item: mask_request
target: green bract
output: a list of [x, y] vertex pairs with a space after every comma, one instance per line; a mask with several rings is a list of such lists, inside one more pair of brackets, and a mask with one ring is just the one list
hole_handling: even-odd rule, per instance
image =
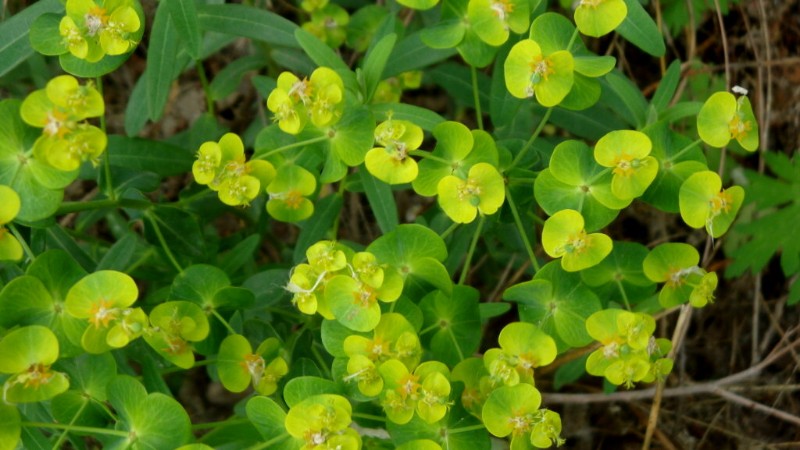
[[276, 338], [268, 338], [260, 344], [257, 350], [253, 352], [250, 343], [244, 336], [233, 334], [225, 338], [220, 345], [218, 357], [218, 371], [220, 380], [227, 389], [233, 392], [241, 392], [251, 385], [259, 393], [263, 395], [270, 395], [276, 391], [279, 379], [288, 373], [288, 366], [286, 360], [279, 355], [282, 346]]
[[102, 116], [105, 112], [103, 98], [91, 83], [81, 86], [75, 78], [69, 75], [62, 75], [49, 81], [46, 88], [31, 93], [22, 104], [20, 114], [24, 121], [30, 125], [43, 129], [42, 134], [34, 145], [34, 155], [59, 170], [69, 172], [78, 169], [82, 161], [89, 160], [96, 164], [100, 156], [106, 150], [107, 138], [103, 131], [82, 121], [89, 118]]
[[645, 275], [653, 281], [666, 283], [659, 294], [659, 302], [666, 308], [689, 301], [694, 307], [701, 307], [714, 299], [714, 291], [717, 285], [717, 277], [714, 272], [708, 273], [697, 265], [701, 259], [696, 249], [688, 244], [680, 243], [666, 243], [658, 246], [652, 250], [644, 260], [643, 265]]
[[612, 250], [612, 241], [607, 235], [600, 233], [587, 234], [584, 227], [584, 218], [576, 211], [567, 209], [557, 212], [546, 221], [542, 232], [542, 244], [547, 254], [554, 258], [561, 258], [561, 264], [565, 271], [578, 271], [594, 266], [604, 259]]
[[308, 170], [296, 165], [286, 165], [279, 168], [275, 177], [266, 187], [269, 198], [266, 207], [270, 215], [279, 220], [289, 222], [296, 222], [306, 219], [314, 213], [314, 205], [307, 197], [316, 191], [316, 179]]
[[385, 383], [381, 398], [381, 402], [388, 418], [399, 425], [409, 422], [414, 415], [415, 411], [422, 420], [428, 423], [436, 423], [446, 415], [448, 409], [451, 386], [449, 381], [450, 373], [447, 366], [434, 360], [421, 364], [412, 372], [398, 360], [390, 359], [380, 366], [379, 371]]
[[552, 363], [555, 359], [557, 352], [556, 344], [553, 338], [531, 323], [517, 322], [505, 326], [499, 336], [498, 341], [500, 348], [489, 349], [484, 356], [484, 364], [489, 374], [489, 380], [492, 386], [511, 386], [521, 383], [534, 384], [534, 369]]
[[470, 0], [468, 6], [468, 19], [471, 26], [480, 39], [492, 46], [500, 46], [508, 40], [510, 30], [518, 34], [524, 33], [528, 29], [530, 16], [530, 2], [526, 0]]
[[366, 167], [373, 176], [389, 184], [400, 184], [412, 182], [418, 176], [418, 167], [416, 161], [409, 156], [408, 152], [417, 149], [423, 141], [423, 132], [420, 127], [409, 121], [391, 119], [378, 125], [375, 130], [375, 141], [383, 147], [375, 147], [366, 154], [365, 163]]
[[59, 358], [59, 345], [56, 337], [47, 327], [36, 325], [16, 329], [4, 336], [0, 342], [0, 373], [9, 375], [2, 387], [3, 391], [2, 400], [7, 403], [20, 403], [37, 402], [49, 399], [65, 391], [69, 386], [69, 381], [63, 373], [54, 371], [49, 367]]
[[471, 167], [465, 179], [452, 175], [446, 176], [440, 180], [437, 187], [439, 204], [447, 215], [456, 223], [468, 223], [473, 221], [479, 212], [483, 215], [490, 215], [495, 213], [503, 204], [505, 197], [504, 179], [493, 165], [486, 163], [477, 163]]
[[681, 186], [679, 193], [680, 214], [686, 224], [694, 228], [700, 228], [705, 227], [709, 235], [716, 238], [725, 234], [734, 220], [743, 202], [745, 194], [743, 188], [739, 186], [733, 186], [727, 189], [721, 189], [722, 183], [718, 173], [710, 171], [703, 171], [692, 174]]
[[116, 348], [123, 347], [143, 333], [147, 318], [141, 308], [129, 308], [138, 298], [138, 288], [131, 277], [121, 272], [106, 270], [85, 276], [72, 287], [67, 294], [65, 302], [66, 310], [71, 316], [89, 321], [81, 339], [82, 346], [90, 353], [101, 353]]
[[612, 169], [613, 176], [611, 184], [612, 194], [623, 200], [628, 200], [641, 196], [654, 180], [658, 172], [658, 162], [654, 157], [649, 156], [652, 146], [650, 139], [644, 133], [628, 130], [619, 130], [608, 133], [597, 142], [594, 151], [595, 158], [600, 165]]
[[581, 0], [575, 10], [574, 17], [577, 27], [583, 34], [594, 37], [602, 36], [614, 30], [620, 25], [627, 15], [627, 6], [623, 0]]
[[9, 260], [16, 261], [21, 259], [23, 255], [23, 250], [19, 242], [4, 226], [5, 225], [12, 222], [19, 212], [20, 208], [20, 199], [18, 194], [8, 186], [0, 185], [0, 260]]
[[141, 34], [143, 19], [140, 15], [138, 4], [132, 0], [108, 0], [97, 2], [90, 0], [68, 0], [66, 4], [67, 15], [61, 19], [59, 26], [59, 32], [65, 43], [68, 51], [77, 58], [86, 60], [90, 62], [97, 62], [106, 55], [121, 55], [129, 52], [138, 44]]
[[714, 147], [725, 147], [731, 139], [735, 139], [745, 150], [754, 151], [759, 147], [759, 137], [758, 124], [753, 113], [749, 99], [745, 94], [737, 98], [732, 94], [727, 92], [717, 92], [707, 99], [697, 116], [697, 130], [700, 137], [705, 143]]
[[507, 88], [514, 97], [525, 98], [536, 96], [536, 100], [543, 106], [550, 107], [557, 105], [565, 98], [572, 88], [574, 80], [574, 60], [572, 54], [566, 50], [560, 50], [545, 55], [537, 42], [530, 39], [525, 39], [512, 46], [504, 65], [505, 83]]
[[312, 396], [291, 407], [285, 419], [285, 427], [289, 434], [295, 438], [304, 440], [303, 450], [317, 450], [329, 449], [356, 450], [361, 448], [361, 438], [355, 430], [349, 427], [351, 421], [352, 407], [346, 398], [336, 395], [322, 394]]
[[466, 178], [469, 170], [473, 165], [483, 162], [497, 167], [498, 161], [498, 152], [494, 141], [488, 133], [478, 130], [471, 130], [461, 123], [448, 121], [439, 124], [432, 130], [437, 142], [432, 154], [435, 158], [426, 158], [419, 162], [419, 174], [412, 184], [413, 188], [419, 195], [432, 196], [437, 194], [439, 182], [448, 175], [454, 175], [462, 179]]
[[309, 120], [316, 127], [326, 127], [334, 124], [341, 118], [344, 87], [341, 77], [332, 69], [325, 67], [321, 67], [314, 70], [309, 79], [301, 79], [289, 72], [281, 73], [277, 81], [277, 86], [270, 94], [267, 100], [268, 109], [275, 114], [275, 119], [283, 131], [290, 134], [299, 134]]
[[329, 3], [323, 7], [312, 11], [311, 16], [311, 20], [303, 24], [302, 28], [310, 33], [331, 47], [336, 48], [340, 47], [344, 42], [346, 38], [346, 29], [350, 18], [346, 10], [337, 4]]
[[196, 304], [186, 301], [172, 301], [157, 305], [149, 314], [150, 327], [144, 333], [144, 340], [167, 360], [182, 368], [191, 368], [194, 364], [194, 354], [190, 342], [196, 342], [201, 341], [209, 335], [209, 324], [204, 311]]

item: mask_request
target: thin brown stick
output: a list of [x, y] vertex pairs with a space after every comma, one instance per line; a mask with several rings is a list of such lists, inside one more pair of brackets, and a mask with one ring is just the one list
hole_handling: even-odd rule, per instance
[[759, 403], [747, 398], [718, 387], [712, 391], [715, 394], [728, 400], [741, 405], [767, 414], [790, 423], [800, 426], [800, 417], [788, 413], [766, 405]]

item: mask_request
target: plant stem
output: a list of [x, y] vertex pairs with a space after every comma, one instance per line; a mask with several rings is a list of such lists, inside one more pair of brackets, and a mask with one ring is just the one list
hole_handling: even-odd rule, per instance
[[117, 208], [115, 207], [138, 209], [147, 209], [153, 205], [147, 201], [128, 199], [103, 199], [85, 202], [79, 201], [62, 203], [54, 215], [57, 216], [71, 213], [94, 210], [106, 208]]
[[[89, 400], [86, 397], [82, 398], [82, 403], [78, 410], [75, 414], [72, 419], [68, 425], [70, 426], [74, 426], [75, 422], [81, 415], [88, 404]], [[54, 444], [52, 448], [54, 450], [60, 449], [62, 444], [68, 435], [69, 430], [65, 430], [64, 432], [60, 434], [57, 440]]]
[[24, 238], [22, 236], [12, 222], [7, 224], [7, 225], [12, 234], [14, 235], [20, 244], [24, 252], [31, 262], [35, 261], [36, 257]]
[[447, 432], [448, 435], [452, 434], [456, 434], [465, 432], [469, 432], [479, 430], [483, 430], [485, 429], [485, 425], [481, 424], [477, 424], [475, 425], [469, 426], [452, 429], [448, 429]]
[[116, 430], [101, 428], [52, 423], [44, 422], [36, 422], [24, 421], [19, 424], [23, 427], [36, 428], [47, 428], [78, 432], [93, 434], [97, 434], [122, 437], [126, 438], [130, 435], [128, 431]]
[[532, 247], [528, 238], [526, 230], [525, 230], [518, 211], [510, 191], [506, 186], [506, 198], [507, 200], [520, 236], [523, 241], [525, 248], [535, 272], [538, 272], [540, 268]]
[[204, 93], [206, 101], [207, 113], [214, 115], [214, 104], [215, 106], [213, 95], [210, 89], [210, 87], [204, 67], [201, 60], [196, 60], [195, 63], [196, 68]]
[[247, 450], [256, 450], [267, 449], [285, 440], [291, 436], [287, 433], [284, 433], [269, 440], [263, 443], [251, 447]]
[[220, 315], [216, 309], [211, 309], [212, 316], [213, 315], [218, 319], [228, 331], [231, 334], [237, 334], [237, 333], [227, 321]]
[[631, 307], [628, 299], [627, 294], [620, 280], [615, 280], [616, 284], [617, 285], [624, 302], [628, 311], [630, 311]]
[[699, 138], [693, 142], [685, 147], [669, 158], [667, 160], [668, 162], [672, 162], [702, 142], [702, 139]]
[[418, 156], [424, 158], [433, 160], [439, 162], [448, 166], [448, 167], [452, 165], [452, 162], [440, 157], [434, 155], [430, 152], [422, 150], [412, 150], [407, 153], [412, 156]]
[[455, 229], [461, 224], [454, 222], [440, 235], [441, 239], [445, 239], [451, 234], [452, 234]]
[[579, 30], [576, 28], [574, 31], [566, 48], [567, 48], [568, 52], [570, 48], [573, 45], [579, 34]]
[[459, 280], [458, 284], [463, 285], [466, 281], [469, 271], [471, 263], [477, 244], [479, 238], [485, 221], [485, 216], [481, 214], [477, 227], [469, 248], [467, 255]]
[[384, 417], [379, 416], [365, 413], [353, 412], [350, 416], [354, 418], [359, 418], [376, 421], [382, 422], [386, 422], [386, 418]]
[[[104, 169], [104, 173], [106, 180], [106, 195], [111, 199], [116, 199], [116, 194], [113, 188], [113, 183], [111, 175], [110, 162], [110, 156], [108, 150], [106, 149], [103, 160]], [[101, 98], [104, 96], [103, 91], [103, 86], [102, 77], [98, 76], [96, 79], [96, 86]], [[99, 116], [100, 128], [105, 135], [106, 132], [106, 121], [105, 114]]]
[[530, 138], [514, 159], [511, 164], [506, 170], [506, 172], [514, 168], [525, 156], [532, 146], [533, 142], [537, 139], [550, 117], [552, 113], [554, 108], [550, 106], [546, 111], [540, 122]]
[[479, 129], [484, 130], [483, 120], [482, 115], [482, 110], [480, 102], [480, 98], [478, 84], [477, 70], [474, 66], [470, 65], [472, 84], [473, 95], [475, 104], [476, 117]]
[[152, 214], [148, 211], [144, 213], [150, 220], [153, 225], [153, 229], [165, 253], [172, 264], [177, 269], [178, 273], [183, 273], [183, 269], [172, 252], [167, 244], [158, 222], [158, 218]]
[[271, 156], [296, 148], [305, 146], [324, 141], [331, 138], [326, 134], [326, 135], [316, 137], [286, 145], [266, 152], [262, 154], [257, 154], [260, 152], [260, 148], [255, 150], [256, 155], [252, 157], [253, 160], [266, 159]]
[[194, 424], [191, 425], [192, 430], [201, 430], [211, 428], [215, 428], [218, 426], [228, 425], [233, 424], [248, 423], [251, 421], [246, 418], [230, 418], [225, 420], [209, 422]]

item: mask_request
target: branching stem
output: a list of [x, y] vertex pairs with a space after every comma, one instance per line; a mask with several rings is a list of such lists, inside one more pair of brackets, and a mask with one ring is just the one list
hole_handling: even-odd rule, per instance
[[256, 149], [255, 154], [252, 159], [254, 160], [265, 159], [292, 149], [314, 144], [320, 142], [330, 139], [331, 138], [327, 135], [320, 136], [297, 142], [273, 149], [265, 152], [266, 153], [258, 154], [264, 149]]
[[526, 231], [523, 224], [519, 213], [510, 191], [506, 186], [506, 198], [517, 228], [520, 236], [523, 242], [530, 261], [535, 272], [539, 271], [539, 265]]
[[459, 280], [458, 284], [463, 285], [466, 281], [470, 269], [471, 261], [474, 255], [478, 240], [480, 237], [481, 233], [485, 220], [485, 216], [481, 214], [478, 224], [469, 248]]

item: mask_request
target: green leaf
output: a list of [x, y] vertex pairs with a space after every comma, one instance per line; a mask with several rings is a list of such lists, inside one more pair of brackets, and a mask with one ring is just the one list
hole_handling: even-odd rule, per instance
[[40, 16], [47, 13], [60, 13], [64, 11], [64, 6], [59, 0], [42, 0], [34, 3], [20, 12], [8, 18], [0, 26], [0, 35], [6, 37], [0, 45], [0, 76], [3, 76], [31, 56], [34, 52], [29, 40], [29, 35], [32, 23]]
[[124, 123], [125, 133], [129, 136], [135, 136], [143, 129], [148, 119], [147, 96], [147, 81], [146, 77], [139, 77], [130, 93], [125, 111]]
[[96, 78], [110, 73], [114, 71], [124, 64], [130, 57], [132, 53], [122, 55], [110, 56], [107, 55], [97, 62], [93, 63], [78, 58], [69, 53], [66, 53], [59, 56], [59, 63], [64, 71], [77, 77], [86, 78]]
[[417, 224], [405, 224], [397, 227], [394, 231], [385, 234], [374, 241], [367, 247], [367, 251], [375, 254], [379, 261], [390, 264], [396, 267], [403, 273], [408, 273], [403, 267], [416, 260], [429, 257], [439, 261], [444, 261], [447, 256], [447, 249], [444, 242], [435, 232], [428, 228]]
[[606, 0], [589, 4], [580, 3], [575, 11], [574, 17], [577, 27], [583, 34], [594, 37], [599, 37], [609, 33], [618, 27], [626, 17], [627, 11], [626, 3], [621, 0]]
[[378, 180], [362, 167], [359, 171], [359, 176], [369, 204], [379, 226], [383, 233], [387, 233], [395, 229], [399, 224], [397, 206], [390, 186]]
[[[21, 419], [17, 407], [13, 405], [9, 405], [4, 403], [0, 403], [0, 450], [12, 450], [16, 449], [21, 437]], [[0, 30], [4, 32], [6, 30]]]
[[334, 381], [322, 378], [310, 376], [296, 377], [287, 382], [283, 391], [283, 396], [287, 405], [291, 408], [300, 403], [307, 398], [322, 394], [342, 394], [340, 388]]
[[316, 37], [305, 30], [299, 28], [294, 31], [294, 35], [297, 42], [306, 53], [318, 66], [331, 68], [341, 76], [345, 86], [349, 88], [357, 86], [353, 72], [348, 67], [336, 52]]
[[[509, 124], [514, 120], [519, 109], [524, 104], [524, 100], [514, 97], [508, 90], [505, 85], [504, 77], [498, 76], [491, 77], [491, 84], [489, 102], [489, 113], [493, 124], [498, 128]], [[495, 61], [493, 71], [499, 74], [503, 69], [503, 65], [508, 53], [508, 49], [501, 49]]]
[[156, 225], [163, 236], [164, 240], [172, 252], [180, 255], [194, 258], [202, 256], [205, 251], [205, 241], [197, 219], [191, 214], [179, 208], [168, 206], [157, 206], [145, 213], [145, 228], [144, 233], [145, 237], [151, 244], [160, 247], [161, 243], [155, 229]]
[[115, 270], [125, 272], [131, 262], [139, 242], [138, 236], [134, 233], [130, 232], [113, 244], [108, 251], [98, 263], [94, 271], [107, 270]]
[[117, 428], [131, 433], [126, 437], [115, 437], [109, 440], [110, 445], [124, 447], [134, 445], [138, 448], [176, 448], [188, 442], [191, 437], [190, 420], [185, 410], [177, 401], [161, 393], [147, 393], [144, 387], [132, 377], [121, 375], [108, 384], [108, 400], [120, 416]]
[[173, 80], [179, 75], [180, 71], [185, 65], [179, 56], [179, 30], [170, 20], [170, 3], [184, 3], [177, 0], [171, 0], [161, 4], [156, 11], [150, 36], [150, 43], [147, 55], [147, 64], [145, 74], [147, 94], [147, 107], [150, 120], [156, 121], [162, 116], [172, 85]]
[[83, 353], [77, 357], [67, 360], [62, 360], [58, 362], [60, 368], [62, 369], [69, 375], [71, 383], [71, 388], [96, 400], [103, 402], [107, 400], [107, 393], [106, 389], [108, 385], [117, 374], [117, 366], [114, 358], [111, 353], [105, 353], [98, 355], [94, 355]]
[[299, 47], [294, 35], [294, 31], [299, 28], [296, 24], [276, 14], [266, 10], [239, 4], [202, 4], [197, 6], [198, 22], [200, 27], [205, 30], [245, 37], [271, 44], [295, 48]]
[[216, 74], [209, 86], [212, 98], [217, 99], [222, 99], [233, 93], [238, 87], [246, 72], [258, 70], [267, 65], [267, 61], [263, 56], [257, 55], [240, 57], [228, 64]]
[[295, 264], [302, 262], [305, 258], [305, 250], [314, 243], [320, 240], [332, 229], [334, 222], [338, 219], [343, 203], [343, 199], [341, 195], [331, 195], [319, 201], [313, 216], [303, 222], [302, 227], [295, 249], [293, 257]]
[[648, 105], [643, 95], [637, 86], [626, 77], [615, 71], [606, 75], [603, 83], [608, 89], [603, 89], [603, 94], [601, 98], [608, 102], [609, 106], [615, 109], [633, 128], [637, 129], [641, 128], [645, 125]]
[[454, 365], [476, 352], [482, 336], [474, 331], [480, 327], [480, 313], [478, 307], [479, 292], [473, 288], [466, 286], [454, 286], [451, 295], [446, 295], [440, 291], [436, 291], [423, 298], [419, 304], [425, 318], [424, 327], [433, 327], [432, 334], [428, 335], [429, 343], [428, 348], [432, 351], [434, 358], [450, 366]]
[[368, 103], [372, 98], [379, 82], [383, 79], [382, 75], [386, 67], [388, 59], [397, 40], [397, 35], [393, 33], [385, 36], [378, 41], [367, 53], [364, 59], [363, 68], [366, 92], [364, 102]]
[[153, 172], [163, 176], [179, 175], [190, 171], [195, 158], [193, 154], [185, 149], [162, 142], [116, 135], [109, 135], [108, 140], [108, 155], [111, 165], [130, 168], [130, 169]]
[[373, 147], [374, 139], [373, 133], [374, 129], [374, 119], [371, 112], [365, 108], [351, 108], [346, 110], [341, 120], [332, 127], [335, 133], [329, 141], [331, 150], [344, 162], [349, 166], [354, 167], [363, 163], [366, 153]]
[[[285, 411], [271, 398], [263, 396], [253, 396], [247, 403], [245, 407], [247, 416], [261, 435], [263, 439], [272, 442], [274, 447], [280, 450], [299, 447], [299, 445], [293, 437], [290, 441], [289, 436], [284, 426], [286, 415]], [[274, 443], [274, 439], [282, 434], [286, 434], [287, 440], [279, 443]]]
[[645, 10], [639, 0], [624, 0], [628, 11], [624, 21], [615, 30], [627, 40], [646, 52], [653, 56], [659, 57], [664, 55], [666, 50], [663, 38], [655, 22]]
[[[201, 35], [199, 27], [197, 7], [194, 1], [174, 0], [167, 0], [166, 3], [169, 10], [171, 21], [179, 36], [184, 48], [191, 58], [195, 60], [199, 59], [201, 43]], [[151, 33], [151, 43], [152, 41], [152, 31]]]
[[204, 308], [214, 305], [214, 298], [217, 293], [231, 284], [229, 279], [225, 272], [215, 266], [202, 264], [198, 264], [185, 268], [185, 270], [176, 276], [173, 282], [170, 293], [171, 298], [191, 301]]
[[393, 76], [409, 71], [422, 69], [449, 58], [455, 54], [455, 49], [432, 49], [425, 44], [421, 39], [421, 32], [416, 32], [406, 36], [395, 45], [384, 70], [383, 76], [387, 78]]
[[676, 92], [681, 76], [681, 64], [680, 60], [674, 60], [669, 66], [663, 76], [651, 100], [651, 105], [660, 113], [666, 110]]
[[36, 51], [44, 55], [51, 56], [55, 56], [60, 55], [68, 51], [65, 41], [60, 34], [59, 26], [62, 16], [57, 14], [47, 13], [40, 16], [31, 24], [30, 31], [30, 44]]

